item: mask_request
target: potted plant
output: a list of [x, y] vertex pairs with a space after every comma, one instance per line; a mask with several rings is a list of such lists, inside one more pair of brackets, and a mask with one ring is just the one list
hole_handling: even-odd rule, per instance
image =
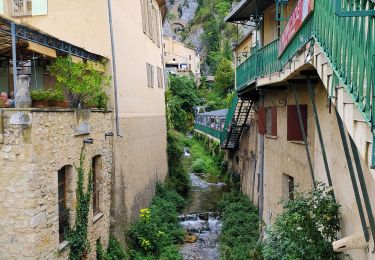
[[36, 108], [44, 108], [49, 106], [49, 102], [50, 92], [49, 90], [39, 89], [38, 90], [34, 90], [30, 93], [32, 101], [32, 106]]
[[56, 78], [57, 86], [58, 87], [66, 91], [67, 95], [72, 107], [77, 108], [83, 105], [87, 105], [85, 101], [92, 100], [110, 84], [110, 77], [96, 70], [89, 64], [82, 62], [73, 62], [70, 56], [66, 57], [58, 57], [52, 65], [48, 67], [51, 74]]
[[49, 101], [49, 105], [52, 107], [65, 108], [69, 108], [70, 106], [70, 102], [65, 100], [65, 97], [62, 90], [58, 88], [57, 88], [53, 91], [51, 91], [48, 99]]

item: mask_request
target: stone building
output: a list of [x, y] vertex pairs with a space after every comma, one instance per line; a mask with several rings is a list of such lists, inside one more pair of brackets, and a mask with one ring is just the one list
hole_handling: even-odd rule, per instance
[[251, 53], [236, 65], [236, 87], [237, 95], [229, 111], [224, 129], [221, 135], [221, 147], [229, 151], [231, 167], [240, 174], [242, 191], [246, 193], [259, 208], [261, 218], [267, 226], [272, 225], [283, 209], [279, 202], [281, 198], [290, 199], [296, 185], [299, 191], [310, 189], [314, 180], [322, 182], [333, 188], [337, 202], [341, 205], [341, 229], [338, 240], [333, 246], [335, 250], [344, 251], [354, 259], [373, 259], [375, 226], [374, 221], [374, 197], [375, 193], [374, 166], [374, 117], [372, 108], [374, 83], [374, 30], [373, 1], [354, 1], [358, 9], [354, 10], [344, 1], [333, 1], [315, 0], [269, 1], [242, 0], [226, 18], [226, 22], [253, 24], [252, 37], [248, 36], [237, 46], [235, 57], [241, 56], [245, 46], [255, 46]]
[[88, 236], [90, 244], [89, 259], [95, 259], [97, 241], [106, 246], [111, 232], [125, 245], [125, 229], [137, 216], [140, 208], [147, 207], [153, 196], [155, 181], [163, 181], [167, 173], [166, 142], [166, 129], [164, 97], [165, 90], [161, 28], [166, 11], [165, 1], [109, 1], [37, 0], [15, 1], [0, 1], [1, 44], [0, 91], [17, 91], [20, 87], [17, 82], [21, 75], [30, 77], [30, 89], [54, 88], [54, 79], [48, 73], [47, 67], [58, 56], [72, 55], [72, 61], [89, 63], [98, 70], [112, 76], [111, 86], [106, 91], [109, 98], [107, 110], [58, 108], [0, 108], [0, 172], [2, 179], [0, 183], [0, 259], [66, 259], [69, 254], [69, 243], [65, 241], [64, 230], [68, 229], [67, 218], [72, 228], [75, 220], [77, 173], [81, 149], [84, 145], [85, 185], [89, 170], [93, 169], [93, 193], [88, 218]]

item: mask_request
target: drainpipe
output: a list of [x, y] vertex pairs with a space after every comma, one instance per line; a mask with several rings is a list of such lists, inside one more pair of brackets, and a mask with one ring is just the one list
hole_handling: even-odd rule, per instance
[[17, 94], [17, 60], [16, 37], [16, 29], [15, 24], [13, 21], [11, 24], [11, 30], [12, 48], [12, 58], [13, 76], [13, 86], [15, 107], [17, 107], [17, 103], [16, 105], [17, 99], [15, 98]]
[[[263, 219], [264, 201], [264, 135], [259, 133], [258, 135], [259, 137], [259, 203], [259, 220], [261, 223]], [[260, 93], [260, 98], [259, 107], [263, 107], [264, 105], [264, 93], [262, 90]]]
[[116, 57], [115, 48], [114, 37], [113, 28], [112, 17], [111, 0], [108, 0], [108, 9], [109, 19], [110, 35], [111, 41], [112, 61], [112, 70], [114, 87], [115, 103], [115, 110], [116, 130], [117, 136], [124, 138], [120, 134], [119, 120], [118, 101], [118, 92], [117, 88], [118, 84], [117, 83], [116, 64]]

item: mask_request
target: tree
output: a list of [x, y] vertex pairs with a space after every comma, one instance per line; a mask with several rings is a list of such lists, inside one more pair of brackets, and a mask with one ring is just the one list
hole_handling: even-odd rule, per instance
[[234, 87], [234, 71], [233, 66], [231, 61], [223, 58], [217, 67], [217, 69], [215, 73], [215, 88], [221, 93], [223, 97], [225, 97], [228, 91]]
[[190, 77], [184, 76], [175, 76], [171, 75], [169, 89], [166, 94], [167, 98], [167, 108], [168, 126], [179, 131], [183, 132], [187, 132], [189, 128], [193, 126], [194, 120], [194, 112], [193, 107], [197, 104], [196, 87], [194, 80]]

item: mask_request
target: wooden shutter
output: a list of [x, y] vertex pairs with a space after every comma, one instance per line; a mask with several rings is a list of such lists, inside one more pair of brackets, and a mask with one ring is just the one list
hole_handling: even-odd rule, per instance
[[[303, 141], [302, 131], [301, 130], [297, 112], [297, 106], [295, 105], [288, 105], [287, 110], [287, 140], [290, 141]], [[300, 105], [301, 114], [304, 127], [306, 136], [307, 136], [307, 105]]]
[[141, 9], [142, 23], [143, 31], [146, 35], [147, 31], [147, 28], [145, 18], [146, 20], [146, 8], [145, 4], [146, 6], [145, 0], [140, 0], [141, 5]]
[[272, 136], [277, 136], [277, 107], [273, 107], [271, 108], [272, 120], [272, 125], [271, 123], [272, 127]]
[[148, 35], [151, 40], [152, 40], [153, 36], [153, 20], [152, 16], [153, 12], [153, 7], [152, 3], [148, 0], [148, 27], [149, 27], [148, 31]]
[[266, 132], [266, 126], [265, 113], [266, 115], [265, 109], [264, 107], [260, 107], [259, 110], [258, 114], [259, 118], [258, 117], [259, 130], [259, 134], [260, 134], [264, 135]]
[[151, 71], [151, 86], [153, 89], [154, 85], [154, 77], [155, 79], [154, 74], [154, 66], [152, 65], [150, 65]]
[[48, 13], [48, 0], [32, 0], [32, 16], [47, 15]]

